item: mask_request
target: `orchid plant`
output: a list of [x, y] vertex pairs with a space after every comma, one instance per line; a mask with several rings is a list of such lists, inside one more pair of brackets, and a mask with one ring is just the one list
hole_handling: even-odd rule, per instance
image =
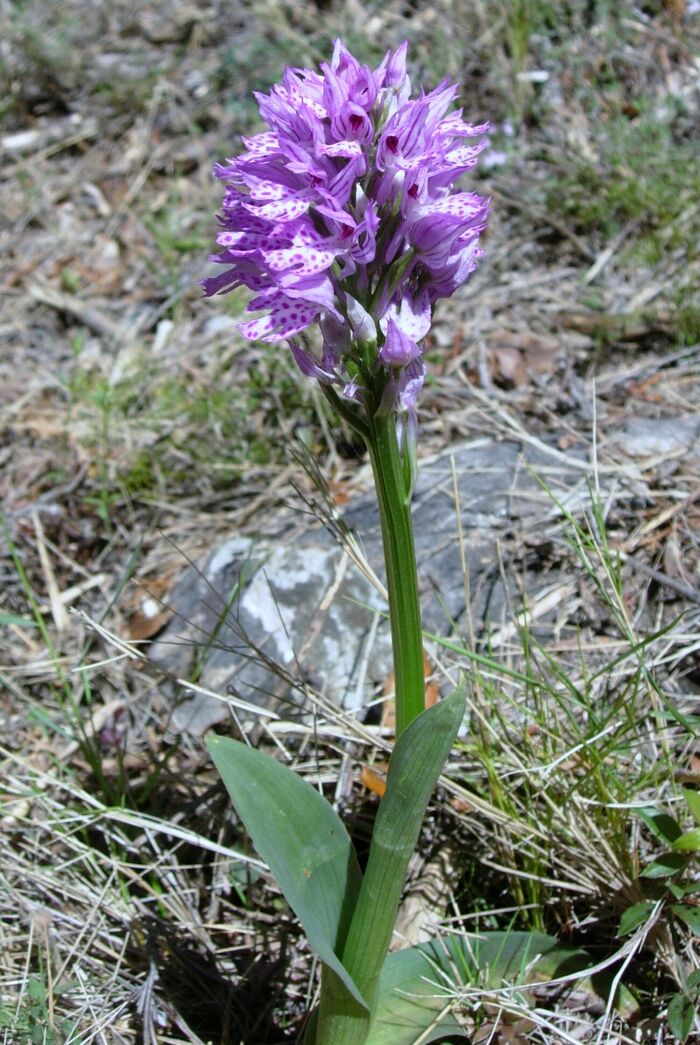
[[[408, 978], [431, 973], [427, 955], [387, 954], [408, 865], [431, 794], [460, 727], [466, 706], [463, 688], [426, 710], [422, 632], [410, 502], [416, 469], [417, 400], [427, 373], [420, 344], [430, 329], [434, 302], [452, 294], [478, 266], [489, 202], [473, 192], [455, 190], [456, 181], [476, 164], [489, 125], [468, 123], [454, 106], [459, 87], [444, 80], [435, 90], [412, 97], [406, 66], [407, 43], [387, 53], [376, 70], [362, 64], [337, 40], [331, 60], [318, 71], [290, 68], [267, 95], [256, 95], [267, 130], [242, 140], [246, 151], [214, 168], [226, 186], [214, 260], [223, 270], [202, 282], [208, 296], [246, 287], [254, 294], [246, 309], [260, 314], [240, 325], [245, 338], [270, 342], [287, 341], [302, 374], [314, 379], [337, 412], [363, 438], [371, 458], [382, 526], [395, 674], [396, 741], [363, 875], [342, 820], [319, 792], [285, 766], [240, 742], [213, 735], [209, 749], [255, 846], [272, 871], [322, 963], [320, 1003], [307, 1028], [307, 1041], [316, 1045], [431, 1041], [431, 1025], [446, 1033], [433, 1005], [400, 1000]], [[313, 326], [321, 330], [315, 347], [308, 334]]]

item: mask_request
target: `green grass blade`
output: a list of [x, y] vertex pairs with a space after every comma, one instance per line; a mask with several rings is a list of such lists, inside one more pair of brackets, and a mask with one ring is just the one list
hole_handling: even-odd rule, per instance
[[315, 789], [292, 770], [253, 748], [228, 738], [210, 736], [207, 742], [210, 753], [238, 812], [259, 854], [269, 867], [287, 901], [301, 923], [310, 944], [323, 962], [333, 970], [356, 1001], [366, 1008], [365, 1000], [338, 957], [344, 944], [350, 917], [360, 890], [361, 875], [352, 843], [342, 822], [332, 807]]

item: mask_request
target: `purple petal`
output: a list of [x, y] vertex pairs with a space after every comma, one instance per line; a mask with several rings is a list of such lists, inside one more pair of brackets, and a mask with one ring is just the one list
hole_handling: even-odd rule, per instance
[[264, 157], [272, 155], [278, 150], [278, 141], [277, 136], [274, 132], [267, 131], [251, 137], [242, 136], [242, 141], [249, 154], [256, 157]]
[[362, 147], [358, 141], [352, 140], [343, 140], [327, 145], [322, 145], [318, 148], [321, 154], [332, 157], [340, 157], [344, 158], [357, 157], [363, 157], [363, 152]]
[[279, 281], [286, 297], [293, 300], [297, 299], [317, 305], [340, 318], [340, 314], [337, 309], [336, 298], [336, 289], [332, 281], [324, 273], [302, 278], [293, 275], [281, 277]]
[[401, 88], [406, 78], [406, 57], [408, 46], [408, 41], [404, 41], [395, 51], [388, 51], [376, 72], [376, 78], [380, 87]]
[[318, 313], [318, 307], [305, 305], [301, 303], [282, 300], [275, 305], [270, 314], [241, 324], [240, 331], [247, 339], [268, 342], [274, 342], [287, 339], [300, 332], [310, 325]]
[[452, 135], [468, 137], [472, 137], [487, 134], [491, 128], [490, 122], [485, 122], [481, 124], [470, 124], [463, 121], [461, 115], [461, 111], [457, 110], [447, 115], [442, 121], [440, 125], [441, 132]]
[[323, 383], [329, 384], [335, 381], [335, 375], [332, 369], [325, 369], [309, 352], [304, 349], [294, 340], [290, 340], [290, 347], [295, 360], [299, 369], [304, 376], [316, 379]]
[[327, 269], [333, 262], [335, 256], [334, 252], [321, 250], [311, 247], [298, 245], [293, 247], [262, 252], [265, 263], [273, 272], [283, 272], [289, 269], [293, 269], [295, 275], [304, 276], [314, 275]]
[[291, 221], [299, 217], [309, 209], [309, 199], [296, 199], [285, 199], [258, 206], [250, 204], [244, 204], [245, 209], [251, 213], [265, 218], [269, 220], [274, 219], [281, 222]]
[[204, 289], [204, 295], [208, 297], [227, 292], [240, 286], [240, 280], [235, 269], [231, 269], [218, 275], [206, 278], [199, 281]]
[[240, 324], [239, 329], [242, 335], [246, 338], [252, 340], [261, 340], [273, 330], [274, 323], [271, 315], [266, 315]]
[[406, 368], [402, 373], [399, 384], [399, 408], [410, 413], [415, 410], [418, 396], [422, 389], [427, 371], [426, 365], [421, 360], [417, 359], [410, 364]]
[[343, 398], [351, 401], [362, 402], [364, 397], [364, 388], [354, 379], [344, 385], [341, 393]]
[[388, 334], [388, 325], [393, 321], [398, 329], [409, 338], [416, 342], [420, 341], [429, 332], [432, 317], [431, 312], [430, 296], [427, 288], [423, 288], [412, 296], [408, 295], [402, 298], [398, 307], [394, 304], [389, 306], [380, 325]]

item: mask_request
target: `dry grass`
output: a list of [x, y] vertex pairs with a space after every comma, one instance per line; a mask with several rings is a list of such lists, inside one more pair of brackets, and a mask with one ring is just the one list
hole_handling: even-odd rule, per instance
[[[166, 618], [143, 598], [167, 599], [182, 569], [232, 534], [256, 534], [309, 478], [287, 452], [301, 434], [339, 498], [366, 485], [366, 472], [282, 353], [240, 343], [234, 329], [245, 301], [203, 302], [195, 285], [210, 245], [216, 196], [209, 168], [256, 119], [249, 94], [277, 78], [284, 64], [319, 61], [337, 32], [370, 61], [407, 35], [417, 78], [435, 84], [446, 72], [460, 78], [468, 111], [495, 123], [493, 166], [484, 168], [480, 188], [494, 197], [487, 261], [475, 280], [437, 315], [428, 351], [432, 377], [422, 402], [422, 452], [480, 436], [538, 443], [549, 455], [551, 488], [564, 458], [581, 468], [575, 499], [547, 508], [544, 526], [497, 534], [502, 569], [517, 576], [526, 561], [542, 571], [541, 597], [485, 632], [479, 620], [434, 650], [442, 679], [470, 670], [470, 730], [453, 760], [424, 835], [409, 898], [457, 931], [474, 925], [547, 929], [589, 947], [594, 960], [620, 969], [642, 1003], [635, 1021], [602, 1008], [590, 993], [477, 996], [452, 987], [477, 1041], [672, 1041], [663, 1019], [667, 998], [699, 963], [695, 942], [658, 925], [628, 948], [614, 937], [620, 913], [641, 895], [639, 871], [655, 848], [633, 807], [676, 802], [679, 782], [697, 788], [700, 453], [672, 441], [678, 418], [700, 414], [697, 188], [691, 149], [698, 125], [698, 27], [689, 4], [519, 3], [310, 4], [267, 2], [235, 11], [221, 5], [45, 3], [0, 4], [2, 106], [0, 304], [0, 487], [4, 506], [0, 556], [0, 711], [3, 717], [0, 878], [0, 1029], [7, 1043], [270, 1042], [295, 1041], [314, 988], [312, 957], [279, 895], [238, 829], [199, 739], [172, 733], [170, 691], [141, 655]], [[388, 738], [325, 707], [316, 738], [290, 722], [271, 722], [265, 733], [340, 802], [361, 839], [374, 803], [359, 781], [359, 767], [382, 759]], [[566, 569], [571, 583], [552, 589], [547, 573]], [[451, 868], [435, 871], [437, 852], [447, 851]]]

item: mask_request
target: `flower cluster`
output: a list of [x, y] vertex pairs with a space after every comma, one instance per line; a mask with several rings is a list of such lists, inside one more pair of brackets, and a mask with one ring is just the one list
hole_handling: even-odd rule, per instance
[[[268, 130], [243, 140], [246, 152], [215, 167], [215, 175], [227, 182], [217, 241], [222, 251], [210, 259], [225, 267], [222, 273], [202, 282], [208, 296], [244, 286], [255, 293], [246, 310], [262, 314], [240, 325], [246, 338], [272, 342], [288, 338], [301, 371], [329, 386], [338, 385], [344, 398], [362, 404], [371, 387], [381, 398], [381, 404], [412, 416], [425, 373], [419, 343], [429, 330], [434, 301], [452, 294], [475, 268], [482, 253], [478, 238], [486, 223], [489, 202], [472, 192], [452, 191], [457, 178], [475, 165], [489, 125], [468, 124], [452, 106], [459, 87], [446, 81], [431, 92], [412, 99], [406, 68], [407, 43], [388, 53], [375, 71], [359, 63], [338, 40], [331, 61], [318, 72], [289, 68], [268, 95], [255, 95]], [[301, 346], [296, 337], [319, 319], [324, 345], [320, 359]]]

